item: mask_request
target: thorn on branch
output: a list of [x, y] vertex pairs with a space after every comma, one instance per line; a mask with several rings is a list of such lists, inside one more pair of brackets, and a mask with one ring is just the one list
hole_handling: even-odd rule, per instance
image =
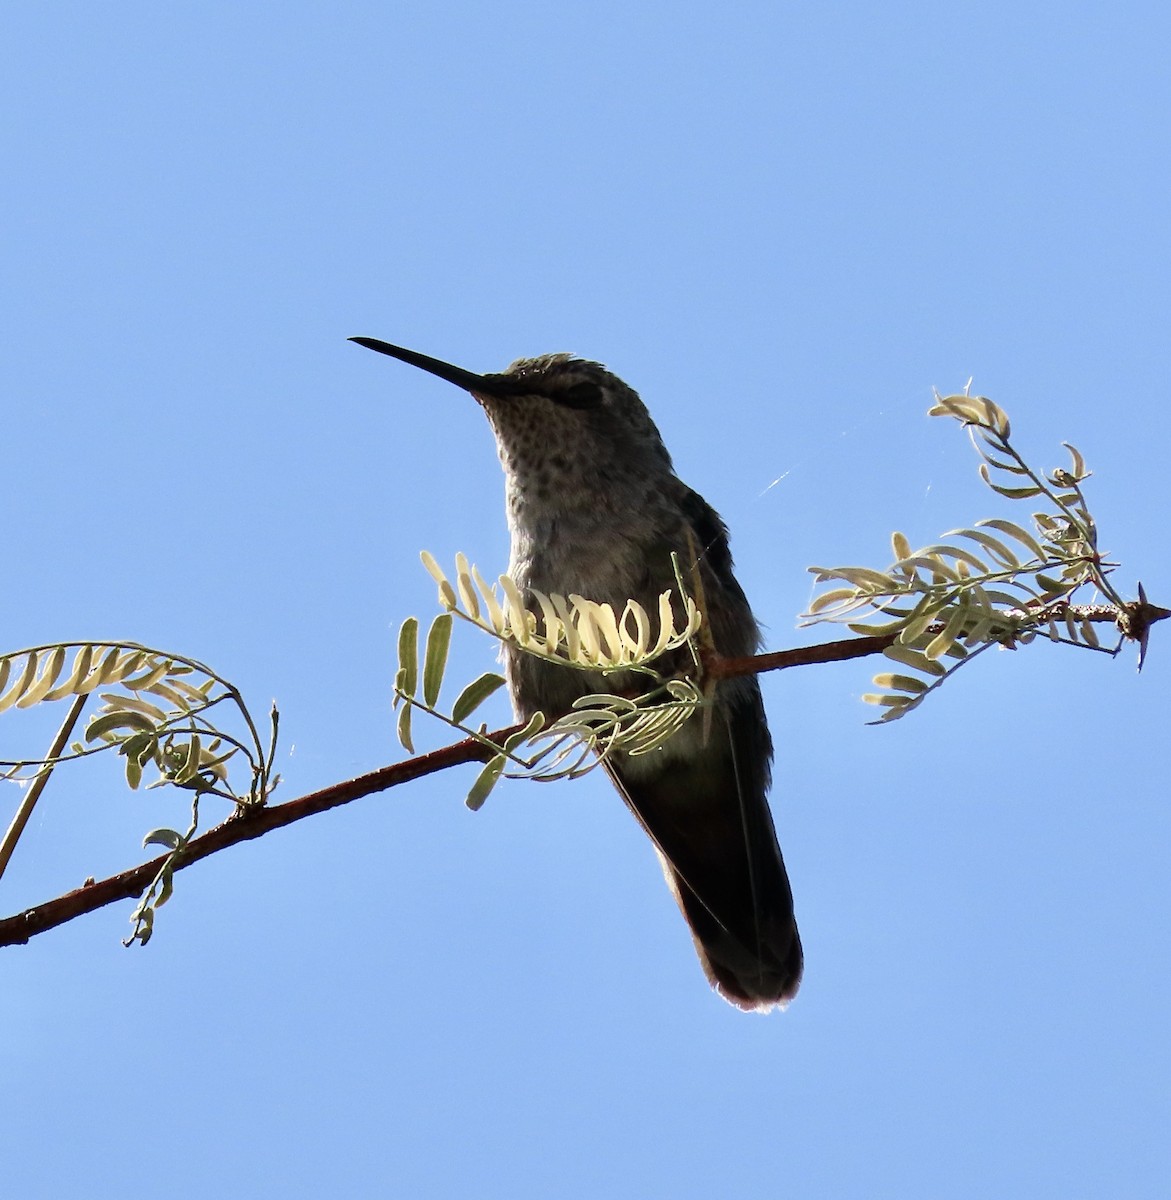
[[1150, 627], [1155, 623], [1171, 616], [1171, 610], [1150, 604], [1147, 599], [1143, 585], [1139, 583], [1138, 588], [1138, 599], [1127, 604], [1117, 612], [1116, 619], [1117, 627], [1124, 638], [1135, 641], [1139, 644], [1139, 654], [1138, 669], [1142, 670], [1148, 647]]

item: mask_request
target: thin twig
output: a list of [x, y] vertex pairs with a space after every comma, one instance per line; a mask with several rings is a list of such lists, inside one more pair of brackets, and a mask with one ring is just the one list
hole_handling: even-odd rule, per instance
[[0, 845], [0, 878], [4, 874], [15, 848], [52, 773], [57, 759], [63, 751], [88, 699], [88, 693], [75, 696], [66, 716], [55, 737], [46, 756], [45, 764], [33, 779]]

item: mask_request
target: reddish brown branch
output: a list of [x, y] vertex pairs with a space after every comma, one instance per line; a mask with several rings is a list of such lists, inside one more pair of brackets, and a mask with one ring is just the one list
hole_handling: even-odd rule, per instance
[[712, 658], [704, 664], [706, 673], [710, 678], [721, 679], [799, 666], [847, 660], [882, 652], [895, 641], [896, 634], [879, 636], [855, 637], [839, 641], [739, 658]]
[[[491, 752], [479, 741], [467, 739], [439, 750], [388, 766], [282, 804], [244, 810], [191, 841], [174, 867], [178, 871], [212, 854], [329, 809], [460, 764], [487, 760]], [[163, 855], [120, 873], [82, 887], [0, 921], [0, 946], [27, 943], [32, 937], [112, 903], [140, 896], [155, 878], [168, 857]], [[714, 676], [723, 677], [818, 662], [834, 661], [877, 652], [890, 643], [888, 638], [857, 638], [743, 659], [715, 659], [707, 668]], [[521, 726], [514, 726], [488, 735], [497, 744]]]
[[[492, 751], [479, 741], [469, 739], [331, 786], [286, 803], [244, 810], [190, 842], [173, 869], [181, 870], [212, 854], [326, 810], [460, 764], [487, 761]], [[165, 854], [126, 871], [78, 889], [0, 921], [0, 946], [28, 943], [32, 937], [114, 902], [140, 896], [155, 878], [167, 859]], [[881, 652], [894, 641], [894, 635], [860, 637], [742, 658], [714, 658], [704, 664], [710, 678], [725, 678], [797, 666], [847, 660]], [[1144, 604], [1130, 607], [1132, 620], [1145, 631], [1148, 625], [1171, 616], [1171, 612]], [[1082, 609], [1077, 616], [1092, 620], [1118, 620], [1117, 610], [1099, 607]], [[513, 726], [488, 735], [497, 744], [521, 726]], [[1127, 628], [1128, 637], [1139, 636]]]
[[[469, 762], [486, 761], [491, 752], [479, 741], [469, 739], [331, 786], [283, 804], [244, 810], [190, 842], [174, 869], [181, 870], [206, 857], [238, 843], [250, 840], [309, 816], [447, 768]], [[34, 936], [108, 904], [141, 895], [162, 868], [167, 856], [163, 855], [133, 868], [78, 889], [0, 921], [0, 946], [26, 943]], [[487, 736], [498, 742], [518, 727], [510, 727]]]
[[[739, 658], [713, 658], [704, 664], [707, 676], [718, 679], [805, 665], [847, 660], [881, 652], [895, 642], [897, 634], [875, 636], [859, 636], [839, 641]], [[1122, 611], [1112, 605], [1072, 605], [1053, 614], [1058, 619], [1063, 619], [1067, 612], [1074, 620], [1116, 624], [1123, 636], [1143, 644], [1150, 626], [1171, 616], [1171, 610], [1151, 605], [1140, 595], [1140, 601], [1128, 603]], [[937, 625], [930, 628], [936, 632], [943, 626]]]

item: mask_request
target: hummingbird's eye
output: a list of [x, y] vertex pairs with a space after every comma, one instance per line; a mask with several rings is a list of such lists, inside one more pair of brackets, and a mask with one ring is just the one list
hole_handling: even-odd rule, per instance
[[550, 397], [554, 402], [565, 407], [578, 410], [586, 410], [600, 407], [604, 400], [602, 389], [599, 384], [583, 380], [554, 393]]

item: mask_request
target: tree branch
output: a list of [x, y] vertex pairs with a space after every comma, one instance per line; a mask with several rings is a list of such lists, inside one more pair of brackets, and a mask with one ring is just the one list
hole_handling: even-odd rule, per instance
[[[859, 636], [839, 641], [739, 658], [714, 657], [703, 665], [709, 678], [722, 679], [798, 666], [848, 660], [882, 652], [897, 641], [897, 633], [874, 636]], [[1150, 604], [1140, 592], [1140, 599], [1128, 604], [1121, 610], [1113, 605], [1070, 605], [1055, 616], [1062, 618], [1067, 614], [1075, 620], [1115, 624], [1123, 635], [1145, 647], [1147, 633], [1152, 625], [1171, 616], [1171, 610]], [[937, 633], [942, 627], [941, 623], [930, 628]]]
[[882, 652], [896, 640], [897, 634], [878, 636], [854, 637], [837, 641], [750, 656], [729, 658], [715, 656], [704, 662], [706, 677], [718, 680], [799, 666], [849, 660]]
[[[189, 843], [173, 868], [178, 871], [233, 845], [253, 839], [307, 817], [468, 761], [486, 761], [492, 751], [471, 738], [334, 785], [283, 804], [240, 809], [236, 814]], [[168, 856], [163, 855], [98, 882], [92, 882], [45, 903], [0, 921], [0, 946], [24, 944], [38, 934], [117, 901], [141, 895], [161, 869]], [[488, 735], [494, 740], [501, 740], [520, 726], [507, 728]]]
[[[486, 762], [494, 752], [478, 740], [468, 739], [325, 788], [280, 805], [247, 807], [189, 843], [173, 866], [180, 871], [210, 855], [330, 809], [463, 763]], [[33, 937], [114, 902], [140, 896], [160, 872], [169, 855], [163, 855], [128, 870], [82, 887], [0, 921], [0, 946], [25, 944]], [[848, 660], [883, 652], [898, 636], [892, 635], [859, 637], [741, 658], [714, 658], [704, 664], [710, 678], [721, 679], [798, 666]], [[1079, 619], [1119, 623], [1128, 637], [1144, 639], [1150, 625], [1171, 615], [1171, 611], [1146, 604], [1145, 599], [1129, 606], [1121, 622], [1118, 610], [1108, 606], [1085, 606], [1074, 613]], [[523, 726], [514, 725], [487, 735], [497, 745]]]

